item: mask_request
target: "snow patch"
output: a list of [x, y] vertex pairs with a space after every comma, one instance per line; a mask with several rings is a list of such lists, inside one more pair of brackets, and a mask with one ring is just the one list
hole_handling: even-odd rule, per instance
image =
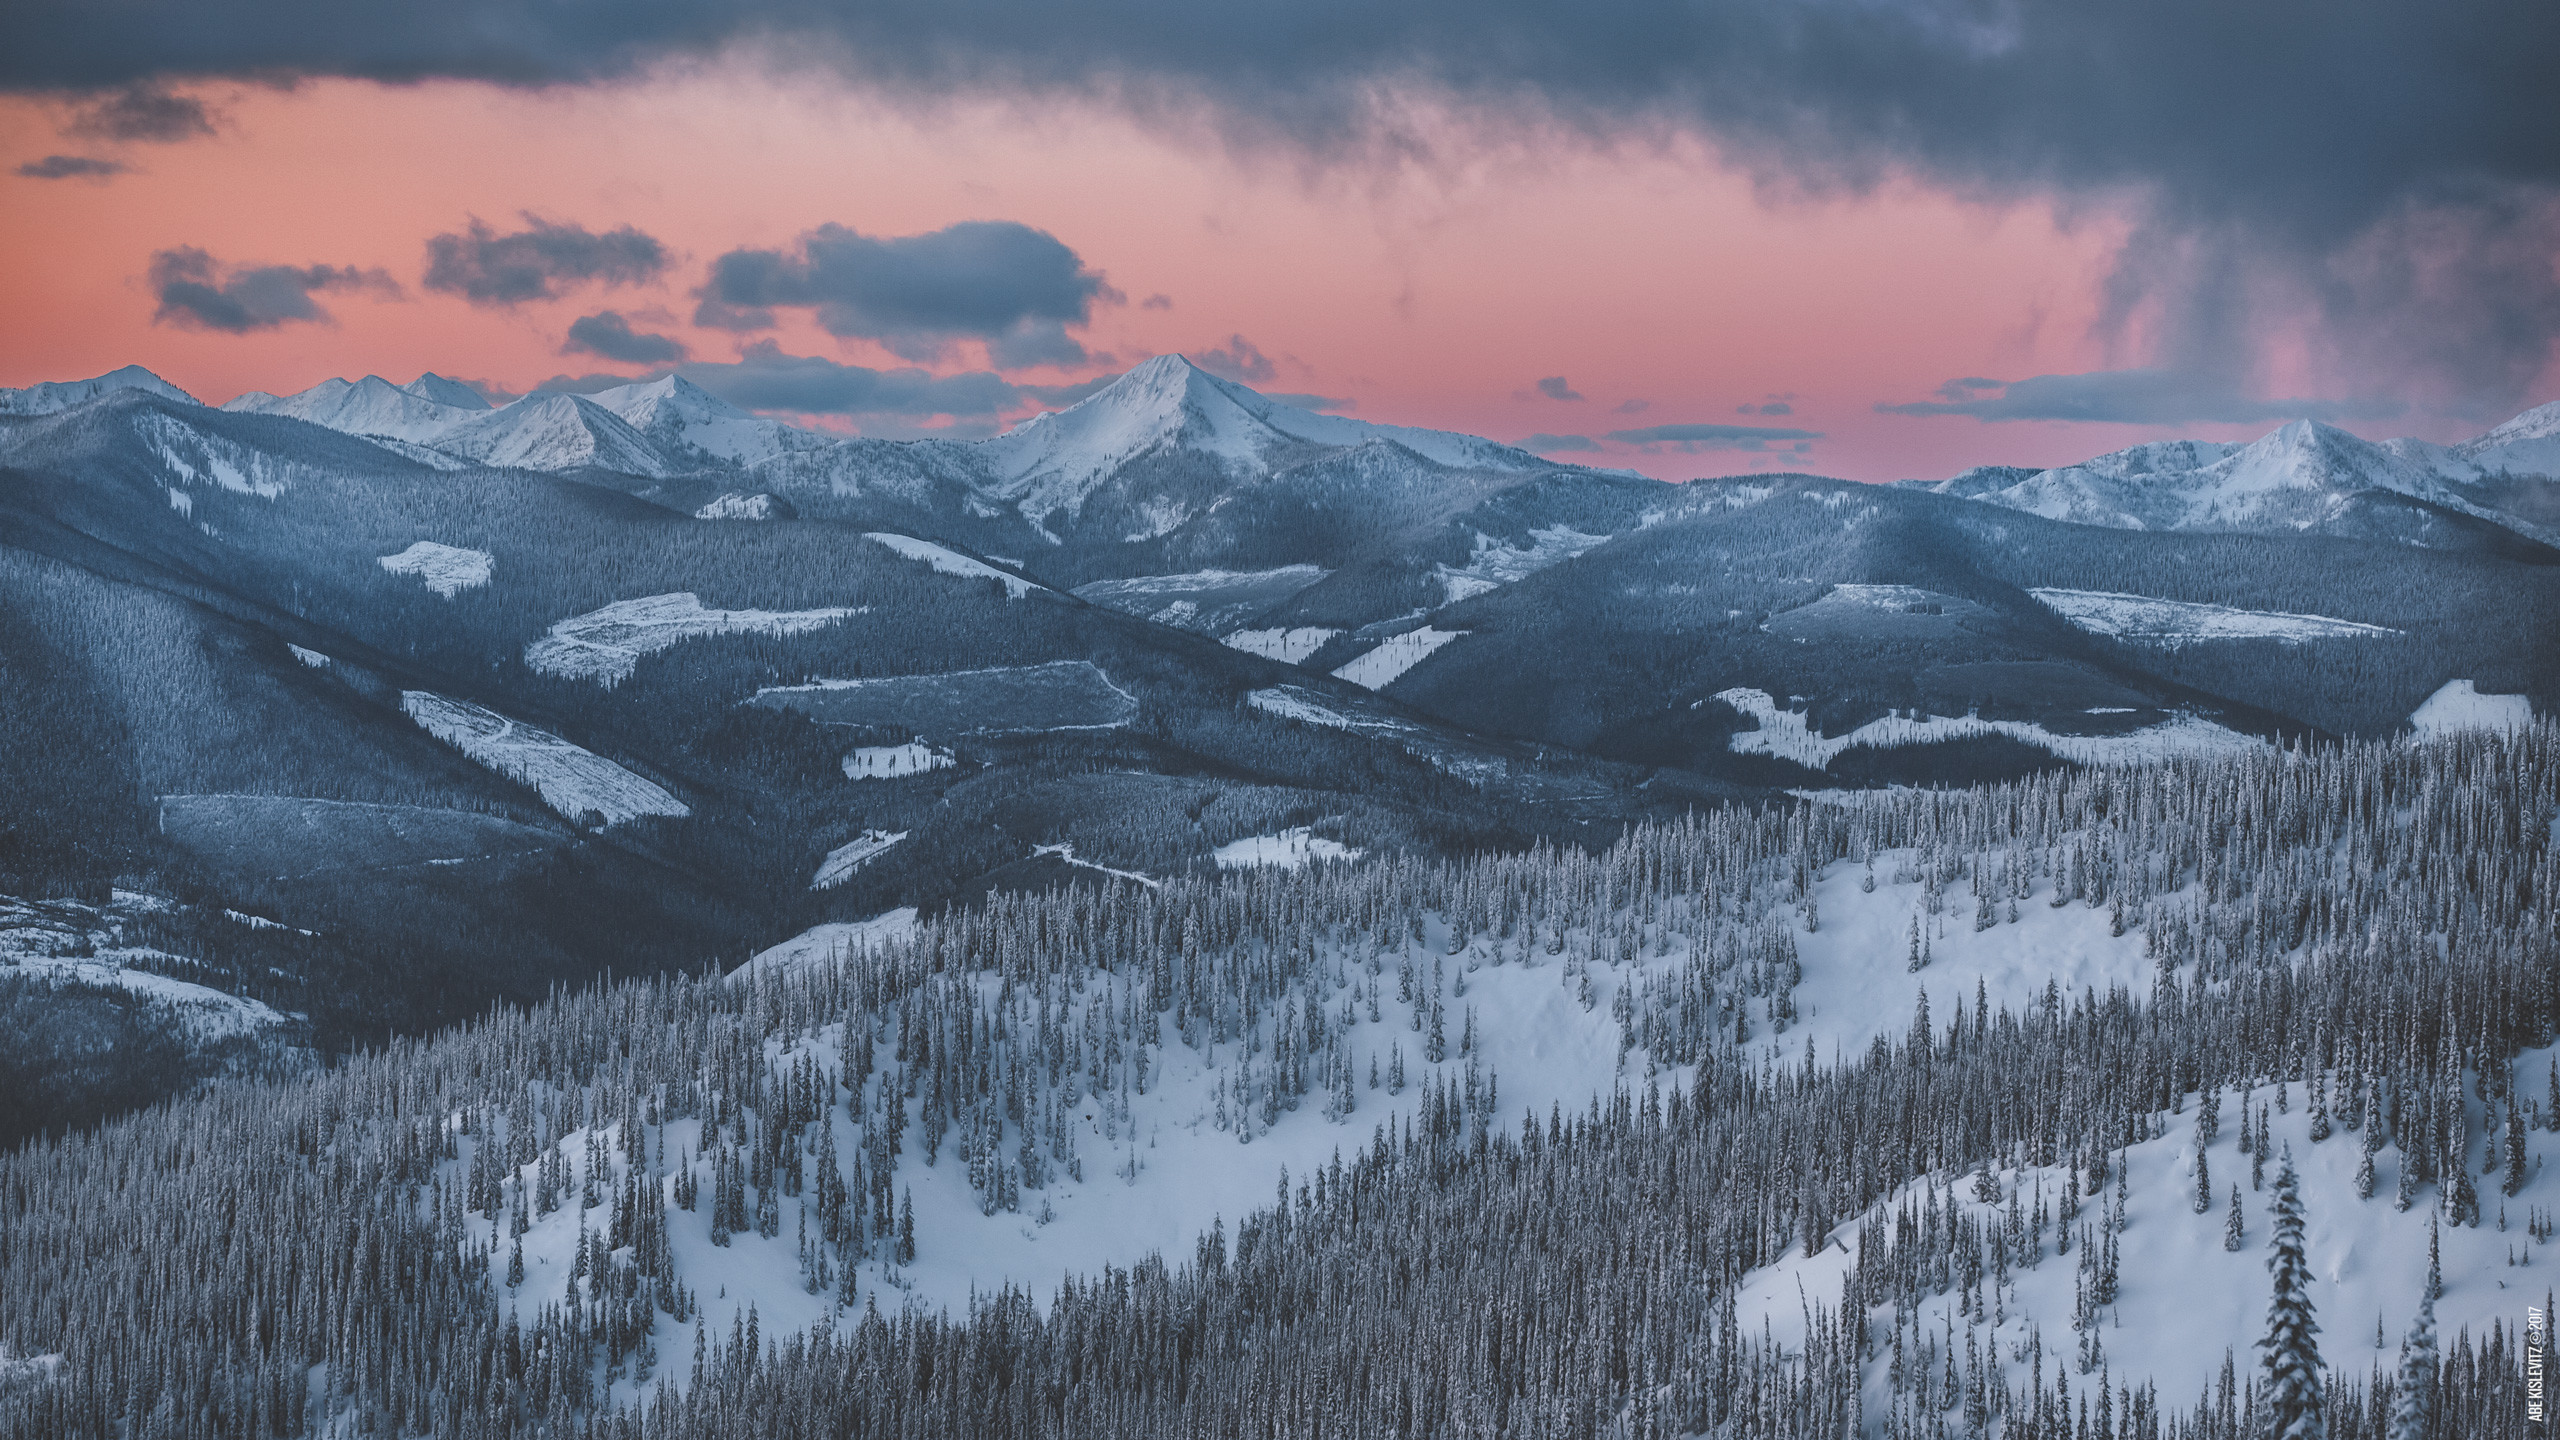
[[865, 537], [908, 559], [923, 562], [939, 573], [964, 578], [994, 579], [1003, 584], [1010, 598], [1021, 600], [1035, 590], [1047, 592], [1045, 587], [934, 543], [899, 534], [884, 532], [867, 532]]
[[1334, 676], [1372, 690], [1383, 689], [1446, 644], [1469, 633], [1465, 631], [1443, 631], [1427, 627], [1395, 636], [1332, 672]]
[[690, 639], [730, 634], [799, 635], [863, 612], [866, 607], [838, 607], [789, 612], [708, 609], [689, 591], [616, 602], [589, 613], [556, 622], [545, 636], [526, 647], [525, 661], [535, 671], [565, 678], [597, 681], [609, 688], [630, 677], [641, 657]]
[[1355, 860], [1365, 852], [1326, 837], [1314, 835], [1309, 827], [1299, 826], [1273, 834], [1243, 838], [1215, 848], [1212, 858], [1220, 870], [1269, 866], [1292, 870], [1303, 869], [1310, 861]]
[[2027, 592], [2078, 629], [2140, 644], [2172, 649], [2207, 640], [2268, 639], [2295, 645], [2331, 639], [2376, 638], [2403, 635], [2404, 631], [2317, 615], [2249, 610], [2217, 605], [2171, 601], [2130, 594], [2035, 587]]
[[2410, 715], [2410, 722], [2417, 736], [2427, 739], [2468, 730], [2511, 730], [2529, 728], [2533, 721], [2531, 700], [2523, 694], [2482, 694], [2471, 679], [2456, 679], [2439, 688]]
[[1562, 525], [1530, 531], [1531, 545], [1523, 549], [1480, 533], [1475, 538], [1475, 552], [1465, 567], [1435, 566], [1435, 574], [1443, 586], [1447, 603], [1453, 604], [1529, 576], [1605, 543], [1611, 537], [1581, 532]]
[[423, 691], [405, 691], [402, 696], [403, 709], [417, 724], [479, 764], [535, 789], [549, 807], [574, 821], [589, 811], [599, 812], [608, 826], [645, 815], [688, 816], [690, 809], [657, 785], [554, 734], [516, 721], [480, 706]]
[[1802, 713], [1781, 709], [1767, 691], [1740, 686], [1712, 696], [1760, 722], [1757, 730], [1735, 733], [1728, 742], [1733, 753], [1769, 755], [1821, 771], [1847, 749], [1859, 746], [1887, 749], [1997, 734], [2038, 746], [2064, 759], [2087, 764], [2128, 764], [2175, 756], [2231, 756], [2269, 748], [2266, 741], [2185, 713], [2129, 733], [2099, 736], [2061, 735], [2032, 722], [1960, 717], [1886, 717], [1831, 738], [1813, 734]]
[[323, 653], [288, 643], [288, 648], [297, 660], [304, 665], [313, 668], [326, 668], [332, 664], [331, 658]]
[[890, 832], [878, 830], [867, 830], [853, 840], [828, 852], [811, 883], [812, 890], [828, 889], [845, 882], [863, 865], [905, 839], [909, 832]]
[[377, 564], [392, 574], [418, 577], [433, 592], [449, 600], [464, 590], [488, 585], [493, 571], [493, 557], [487, 552], [420, 540], [394, 555], [380, 557]]
[[850, 779], [894, 778], [952, 767], [956, 762], [950, 753], [919, 742], [895, 746], [859, 747], [845, 757], [842, 763], [844, 774]]
[[1116, 868], [1080, 858], [1075, 855], [1072, 843], [1060, 843], [1034, 846], [1033, 857], [1055, 857], [1071, 867], [1086, 869], [1133, 882], [1150, 889], [1160, 888], [1161, 882], [1155, 878], [1138, 872]]
[[1300, 664], [1342, 631], [1330, 628], [1299, 627], [1235, 631], [1223, 637], [1221, 643], [1233, 648], [1283, 663]]
[[833, 964], [859, 954], [875, 951], [891, 941], [909, 939], [918, 927], [918, 911], [913, 907], [901, 907], [861, 921], [824, 923], [758, 953], [726, 977], [730, 983], [743, 983], [759, 974], [777, 975], [792, 972], [814, 963]]

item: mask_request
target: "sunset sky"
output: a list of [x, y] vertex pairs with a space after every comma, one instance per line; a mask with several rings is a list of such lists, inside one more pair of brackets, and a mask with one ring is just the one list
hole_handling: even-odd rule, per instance
[[[2554, 102], [2492, 84], [2500, 67], [2551, 54], [2549, 8], [2480, 6], [2469, 26], [2414, 36], [2387, 6], [2301, 10], [2327, 39], [2262, 51], [2204, 6], [2089, 22], [2065, 7], [1858, 7], [1860, 29], [1824, 30], [1841, 6], [1801, 7], [1791, 27], [1705, 27], [1696, 8], [1615, 6], [1568, 34], [1559, 15], [1493, 4], [1403, 26], [1356, 6], [1190, 13], [1139, 1], [1049, 10], [651, 4], [607, 37], [496, 4], [438, 12], [450, 35], [390, 8], [42, 5], [0, 69], [0, 385], [75, 378], [138, 362], [209, 402], [341, 376], [446, 373], [500, 393], [681, 370], [740, 403], [863, 434], [988, 433], [1160, 351], [1357, 417], [1462, 430], [1671, 478], [1791, 467], [1868, 479], [1944, 475], [1974, 463], [2053, 464], [2172, 434], [2239, 440], [2303, 412], [2370, 434], [2456, 439], [2560, 393]], [[2184, 23], [2194, 60], [2129, 81], [2176, 44]]]

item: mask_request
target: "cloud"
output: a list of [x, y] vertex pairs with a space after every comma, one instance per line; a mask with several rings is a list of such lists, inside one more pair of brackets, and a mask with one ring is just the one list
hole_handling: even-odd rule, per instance
[[802, 236], [791, 250], [735, 249], [717, 258], [698, 294], [695, 324], [742, 331], [770, 328], [779, 308], [807, 308], [832, 336], [875, 340], [903, 358], [920, 361], [938, 359], [956, 339], [986, 341], [993, 362], [1007, 367], [1079, 364], [1089, 357], [1064, 327], [1088, 323], [1094, 303], [1121, 298], [1072, 249], [1046, 232], [1010, 221], [971, 221], [909, 237], [872, 237], [832, 222]]
[[1718, 450], [1762, 451], [1779, 442], [1798, 442], [1792, 447], [1798, 452], [1809, 450], [1811, 441], [1823, 438], [1824, 432], [1777, 427], [1742, 426], [1717, 423], [1673, 423], [1607, 432], [1607, 440], [1638, 446], [1667, 446], [1687, 454]]
[[1346, 413], [1357, 409], [1356, 401], [1351, 398], [1287, 392], [1264, 392], [1264, 398], [1299, 409], [1318, 412]]
[[2326, 420], [2391, 417], [2404, 409], [2399, 403], [2381, 400], [2253, 399], [2239, 392], [2228, 378], [2162, 369], [2132, 369], [2074, 374], [2049, 374], [2008, 383], [1976, 376], [1953, 379], [1937, 388], [1937, 400], [1877, 404], [1880, 413], [1910, 416], [1968, 416], [1984, 422], [2030, 420], [2164, 425], [2207, 422], [2252, 423], [2307, 418]]
[[671, 336], [633, 330], [627, 317], [618, 311], [608, 310], [574, 320], [568, 330], [562, 354], [586, 353], [626, 364], [668, 364], [685, 358], [686, 346]]
[[87, 178], [101, 180], [127, 171], [129, 167], [116, 161], [83, 156], [56, 154], [16, 166], [15, 173], [21, 177], [41, 179]]
[[554, 298], [582, 284], [635, 285], [654, 279], [668, 267], [671, 257], [662, 242], [628, 225], [598, 235], [577, 224], [554, 224], [528, 212], [521, 216], [528, 229], [501, 236], [474, 216], [463, 233], [443, 233], [429, 238], [425, 288], [461, 295], [477, 306], [505, 307]]
[[1277, 364], [1243, 335], [1234, 333], [1225, 344], [1188, 353], [1188, 357], [1201, 368], [1227, 379], [1246, 384], [1266, 383], [1276, 376]]
[[1785, 416], [1794, 413], [1791, 403], [1781, 400], [1774, 400], [1756, 404], [1746, 403], [1737, 407], [1737, 413], [1749, 415], [1754, 414], [1765, 416]]
[[1576, 434], [1552, 434], [1540, 432], [1523, 438], [1519, 443], [1519, 447], [1540, 454], [1598, 451], [1602, 448], [1598, 442], [1587, 436]]
[[1018, 405], [1025, 393], [993, 372], [982, 371], [942, 377], [914, 368], [881, 370], [784, 353], [774, 341], [766, 340], [748, 344], [737, 363], [697, 362], [677, 367], [677, 373], [726, 400], [747, 409], [807, 414], [920, 417], [940, 415], [989, 417]]
[[1638, 398], [1631, 398], [1614, 407], [1613, 413], [1632, 415], [1644, 412], [1650, 408], [1650, 401]]
[[184, 246], [154, 253], [147, 278], [159, 302], [154, 322], [238, 334], [300, 322], [329, 322], [332, 316], [313, 299], [316, 294], [361, 292], [398, 299], [400, 288], [384, 270], [325, 265], [232, 267], [222, 265], [201, 248]]
[[1535, 385], [1537, 392], [1552, 400], [1580, 402], [1586, 398], [1571, 388], [1563, 375], [1540, 378]]
[[142, 80], [92, 97], [77, 105], [62, 132], [80, 138], [161, 143], [173, 143], [215, 133], [214, 116], [200, 99], [171, 92], [157, 84]]
[[1174, 302], [1170, 296], [1157, 292], [1146, 297], [1140, 304], [1141, 310], [1157, 310], [1168, 311], [1174, 307]]

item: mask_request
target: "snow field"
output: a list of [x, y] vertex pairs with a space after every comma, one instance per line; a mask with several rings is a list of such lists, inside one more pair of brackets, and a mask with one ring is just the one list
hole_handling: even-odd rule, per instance
[[863, 865], [905, 839], [908, 833], [867, 830], [851, 841], [830, 851], [811, 882], [811, 890], [824, 890], [844, 883]]
[[2529, 727], [2534, 716], [2530, 699], [2522, 694], [2481, 694], [2472, 680], [2458, 679], [2447, 682], [2418, 707], [2409, 718], [2417, 738], [2431, 738], [2473, 729], [2503, 730]]
[[525, 649], [525, 663], [537, 672], [577, 680], [593, 680], [609, 688], [630, 677], [642, 657], [691, 639], [730, 634], [799, 635], [864, 612], [867, 607], [838, 607], [789, 612], [709, 609], [690, 591], [615, 602], [594, 611], [559, 621]]
[[449, 600], [464, 590], [488, 585], [492, 576], [493, 557], [487, 552], [420, 540], [395, 554], [380, 557], [377, 563], [389, 573], [419, 578], [431, 592]]
[[918, 742], [903, 745], [878, 747], [859, 747], [845, 757], [841, 765], [847, 777], [853, 779], [894, 778], [951, 767], [956, 763], [952, 754]]
[[2405, 634], [2399, 630], [2315, 615], [2247, 610], [2217, 605], [2170, 601], [2121, 593], [2039, 588], [2027, 592], [2078, 629], [2146, 645], [2173, 648], [2208, 640], [2269, 639], [2296, 645], [2331, 639], [2380, 638]]
[[907, 559], [922, 562], [938, 573], [964, 578], [993, 579], [1001, 582], [1010, 598], [1021, 599], [1036, 591], [1051, 593], [1048, 588], [928, 541], [889, 532], [866, 532], [865, 537]]
[[[2194, 1211], [2197, 1095], [2186, 1096], [2178, 1113], [2154, 1116], [2155, 1137], [2125, 1149], [2125, 1227], [2118, 1233], [2120, 1292], [2099, 1317], [2098, 1341], [2114, 1385], [2156, 1384], [2162, 1404], [2184, 1411], [2216, 1380], [2227, 1346], [2243, 1382], [2253, 1375], [2269, 1292], [2267, 1260], [2276, 1171], [2288, 1146], [2299, 1176], [2322, 1359], [2339, 1380], [2369, 1380], [2371, 1366], [2392, 1367], [2426, 1281], [2430, 1221], [2437, 1218], [2441, 1184], [2429, 1184], [2406, 1213], [2394, 1207], [2399, 1151], [2392, 1145], [2375, 1154], [2377, 1185], [2370, 1200], [2355, 1196], [2362, 1133], [2339, 1128], [2323, 1143], [2310, 1142], [2306, 1089], [2289, 1085], [2290, 1113], [2273, 1114], [2276, 1085], [2221, 1097], [2221, 1133], [2205, 1154], [2216, 1200], [2205, 1214]], [[2527, 1232], [2528, 1214], [2560, 1208], [2560, 1174], [2543, 1163], [2551, 1132], [2536, 1131], [2528, 1183], [2514, 1198], [2498, 1194], [2498, 1175], [2482, 1175], [2481, 1118], [2473, 1102], [2470, 1162], [2480, 1191], [2481, 1225], [2439, 1230], [2444, 1291], [2435, 1316], [2442, 1351], [2466, 1325], [2477, 1342], [2495, 1321], [2514, 1330], [2560, 1279], [2560, 1256]], [[1967, 1326], [1956, 1291], [1923, 1299], [1917, 1320], [1943, 1347], [1951, 1314], [1959, 1348], [1968, 1334], [1980, 1334], [2013, 1391], [2028, 1379], [2021, 1348], [2040, 1327], [2049, 1388], [2055, 1366], [2067, 1366], [2075, 1393], [2099, 1378], [2076, 1368], [2074, 1330], [2080, 1225], [2099, 1223], [2100, 1198], [2084, 1196], [2070, 1256], [2056, 1256], [2050, 1232], [2033, 1268], [2012, 1268], [2013, 1287], [1998, 1303], [2002, 1324]], [[1807, 1260], [1800, 1249], [1747, 1277], [1739, 1304], [1746, 1321], [1764, 1320], [1784, 1343], [1801, 1343], [1803, 1295], [1836, 1306], [1844, 1273], [1855, 1265], [1859, 1217], [1849, 1217], [1821, 1255]], [[2070, 1175], [2058, 1168], [1996, 1171], [2002, 1200], [1991, 1206], [1973, 1200], [1970, 1177], [1935, 1177], [1940, 1201], [1982, 1221], [2017, 1192], [2031, 1213], [2037, 1185], [2053, 1205]], [[2269, 1110], [2274, 1154], [2257, 1189], [2237, 1141], [2241, 1104]], [[1892, 1307], [1884, 1304], [1869, 1314], [1880, 1353], [1867, 1364], [1866, 1413], [1887, 1414]], [[2238, 1186], [2246, 1225], [2241, 1250], [2223, 1248], [2229, 1195]], [[2547, 1073], [2553, 1049], [2522, 1055], [2515, 1070], [2527, 1081]], [[1886, 1199], [1884, 1212], [1924, 1197], [1925, 1181]]]
[[1222, 637], [1222, 643], [1230, 647], [1283, 663], [1300, 664], [1342, 631], [1337, 629], [1314, 627], [1299, 627], [1282, 629], [1239, 630]]
[[1381, 690], [1442, 647], [1469, 632], [1444, 631], [1426, 627], [1391, 638], [1332, 672], [1334, 676], [1371, 690]]
[[608, 825], [645, 815], [688, 816], [691, 810], [661, 787], [550, 732], [519, 723], [484, 707], [423, 691], [405, 691], [402, 697], [403, 709], [419, 726], [481, 765], [535, 789], [554, 811], [575, 821], [590, 810], [601, 813]]
[[2086, 764], [2127, 764], [2176, 756], [2234, 756], [2268, 748], [2268, 742], [2186, 713], [2126, 734], [2095, 736], [2061, 735], [2032, 722], [1960, 717], [1886, 717], [1833, 737], [1813, 734], [1803, 713], [1781, 709], [1767, 691], [1740, 686], [1712, 696], [1760, 722], [1759, 729], [1735, 733], [1728, 742], [1734, 753], [1770, 755], [1822, 771], [1842, 753], [1854, 747], [1895, 748], [1997, 734], [2038, 746], [2064, 759]]
[[859, 953], [877, 949], [891, 940], [911, 937], [919, 925], [915, 907], [901, 907], [861, 921], [823, 923], [756, 954], [747, 963], [724, 978], [731, 984], [749, 983], [759, 974], [787, 974], [809, 964], [832, 964]]
[[1478, 532], [1473, 555], [1464, 567], [1435, 566], [1435, 574], [1443, 586], [1446, 603], [1453, 604], [1513, 582], [1567, 560], [1605, 543], [1611, 537], [1580, 532], [1562, 525], [1531, 531], [1531, 545], [1523, 549]]
[[1309, 861], [1358, 859], [1363, 852], [1326, 837], [1314, 835], [1309, 827], [1299, 826], [1271, 835], [1248, 837], [1217, 847], [1212, 857], [1219, 870], [1271, 866], [1293, 870], [1302, 869]]

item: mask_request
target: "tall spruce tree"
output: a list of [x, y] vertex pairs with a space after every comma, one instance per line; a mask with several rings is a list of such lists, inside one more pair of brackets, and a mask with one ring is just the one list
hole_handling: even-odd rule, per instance
[[2322, 1365], [2315, 1338], [2319, 1330], [2308, 1288], [2312, 1274], [2306, 1251], [2304, 1212], [2288, 1146], [2280, 1163], [2272, 1208], [2272, 1234], [2270, 1255], [2271, 1297], [2265, 1333], [2258, 1343], [2263, 1352], [2261, 1396], [2267, 1440], [2327, 1440]]

